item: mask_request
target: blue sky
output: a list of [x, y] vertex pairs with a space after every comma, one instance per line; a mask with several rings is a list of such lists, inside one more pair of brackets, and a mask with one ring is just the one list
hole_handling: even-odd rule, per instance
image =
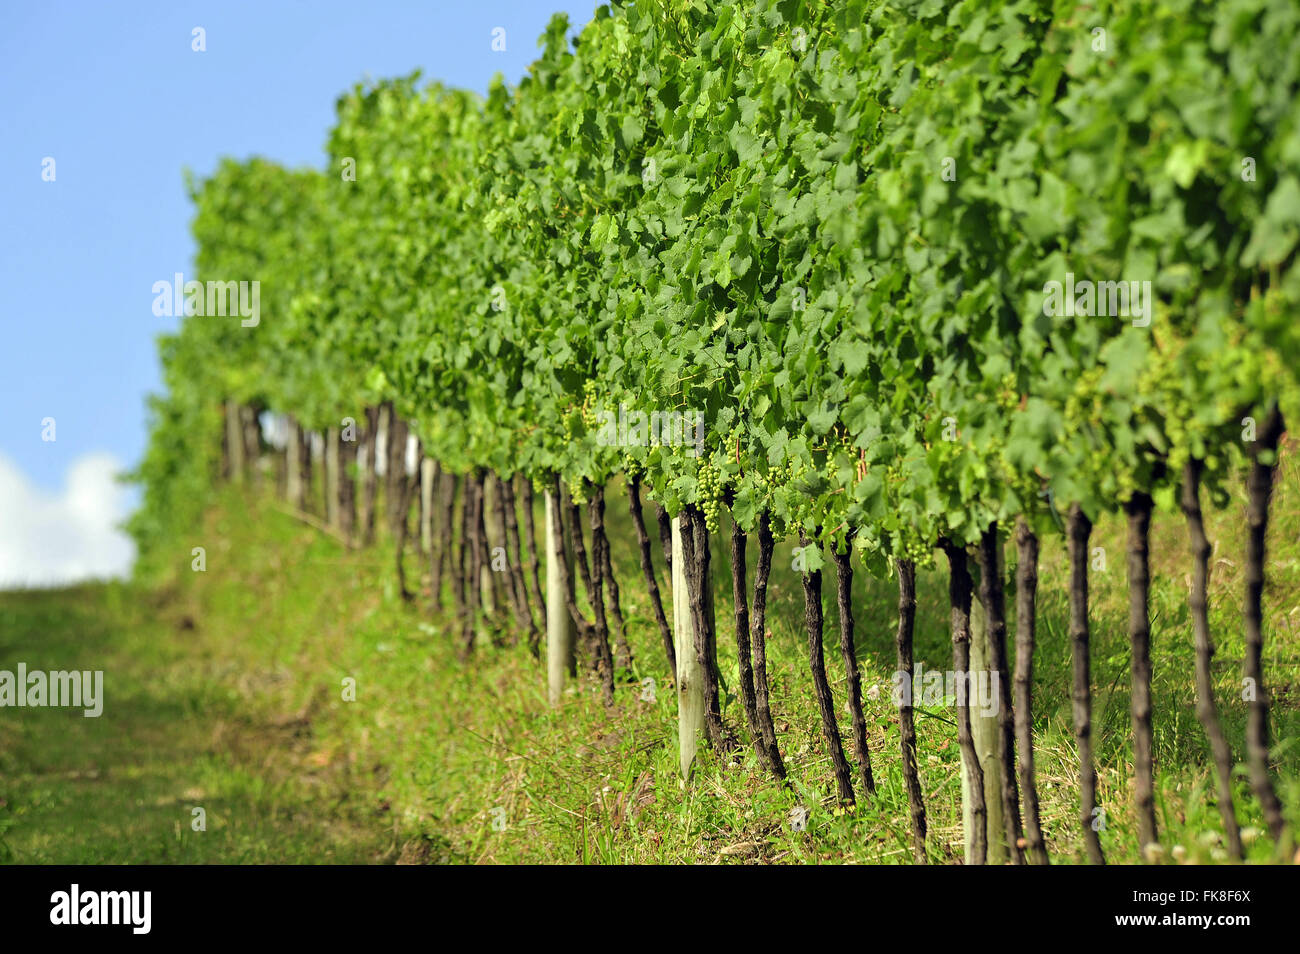
[[[193, 247], [182, 170], [210, 173], [221, 156], [262, 155], [288, 165], [322, 164], [336, 96], [361, 79], [401, 75], [419, 67], [426, 78], [483, 92], [498, 71], [515, 82], [537, 54], [537, 39], [553, 12], [567, 11], [575, 31], [592, 16], [597, 3], [528, 0], [312, 2], [103, 3], [53, 2], [10, 5], [0, 39], [0, 286], [5, 291], [0, 360], [0, 537], [10, 536], [9, 564], [36, 559], [31, 540], [48, 536], [21, 512], [52, 508], [42, 519], [58, 520], [91, 507], [115, 511], [131, 506], [133, 495], [74, 500], [76, 486], [137, 462], [145, 445], [145, 394], [159, 387], [154, 338], [176, 321], [152, 315], [152, 283], [192, 271]], [[506, 51], [491, 50], [493, 28], [506, 29]], [[192, 51], [194, 27], [204, 28], [206, 52]], [[55, 441], [41, 440], [44, 418], [55, 418]], [[41, 179], [44, 158], [54, 158], [54, 182]], [[6, 555], [0, 550], [0, 586], [5, 585]], [[27, 552], [14, 551], [21, 534], [28, 535]], [[65, 526], [74, 547], [79, 528]]]

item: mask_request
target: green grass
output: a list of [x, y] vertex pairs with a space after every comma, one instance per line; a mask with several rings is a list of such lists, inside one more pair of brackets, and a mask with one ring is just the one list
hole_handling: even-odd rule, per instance
[[[31, 863], [502, 862], [909, 862], [908, 814], [900, 767], [897, 715], [889, 696], [897, 595], [892, 581], [855, 580], [855, 607], [864, 684], [882, 690], [866, 701], [877, 794], [847, 813], [835, 809], [833, 777], [807, 670], [801, 587], [787, 547], [777, 548], [769, 611], [773, 708], [792, 783], [784, 788], [763, 775], [747, 745], [723, 757], [703, 751], [692, 781], [684, 786], [677, 772], [675, 699], [646, 601], [622, 489], [610, 487], [611, 536], [637, 670], [608, 710], [586, 678], [553, 710], [546, 705], [544, 669], [522, 648], [482, 644], [471, 661], [458, 659], [453, 624], [427, 611], [427, 568], [418, 606], [404, 605], [396, 594], [390, 547], [351, 552], [263, 500], [223, 490], [194, 539], [176, 541], [175, 576], [164, 585], [114, 584], [0, 594], [0, 669], [103, 669], [106, 700], [98, 720], [69, 709], [0, 709], [0, 851], [8, 860]], [[1195, 717], [1186, 538], [1180, 516], [1165, 514], [1154, 525], [1152, 605], [1158, 819], [1167, 861], [1211, 862], [1224, 857], [1206, 741]], [[1092, 575], [1094, 729], [1108, 860], [1137, 862], [1128, 704], [1127, 594], [1122, 522], [1101, 521], [1092, 545], [1105, 547], [1108, 569]], [[1064, 556], [1058, 539], [1043, 545], [1035, 700], [1036, 752], [1043, 821], [1053, 862], [1086, 860], [1074, 823], [1078, 793], [1070, 716]], [[1300, 821], [1300, 700], [1295, 691], [1300, 653], [1300, 473], [1288, 457], [1271, 526], [1265, 670], [1272, 693], [1277, 781], [1289, 821]], [[1209, 522], [1216, 548], [1210, 594], [1218, 701], [1239, 760], [1246, 712], [1240, 691], [1243, 498], [1239, 495]], [[961, 860], [959, 757], [951, 708], [918, 709], [919, 754], [934, 863]], [[944, 575], [928, 570], [919, 581], [916, 660], [930, 670], [951, 668]], [[725, 719], [742, 739], [726, 550], [716, 539], [714, 560]], [[1239, 812], [1254, 862], [1277, 858], [1243, 772], [1236, 779]], [[827, 576], [827, 663], [844, 731], [848, 728], [831, 581]], [[800, 803], [811, 810], [806, 831], [792, 831], [789, 812]], [[189, 571], [193, 545], [207, 548], [207, 572]], [[190, 829], [194, 806], [207, 811], [207, 831]], [[343, 679], [356, 679], [356, 702], [343, 701]], [[640, 679], [657, 681], [655, 700], [644, 699]], [[414, 579], [426, 563], [409, 557]]]

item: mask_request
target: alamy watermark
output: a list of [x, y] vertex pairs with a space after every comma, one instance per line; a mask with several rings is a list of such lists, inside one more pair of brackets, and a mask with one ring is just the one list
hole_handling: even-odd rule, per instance
[[905, 671], [896, 671], [892, 677], [892, 698], [895, 706], [920, 704], [929, 707], [945, 706], [951, 698], [957, 706], [968, 706], [986, 718], [997, 712], [1001, 703], [999, 672], [995, 671], [955, 671], [927, 670], [918, 663], [910, 681]]
[[79, 883], [72, 883], [69, 891], [57, 891], [51, 894], [50, 923], [54, 925], [89, 925], [93, 926], [114, 925], [130, 926], [134, 935], [149, 934], [151, 929], [151, 890], [107, 891], [81, 890]]
[[103, 710], [103, 671], [28, 671], [26, 663], [19, 663], [16, 672], [0, 669], [0, 707], [82, 707], [86, 718], [98, 718]]
[[153, 284], [153, 315], [160, 317], [200, 316], [240, 316], [242, 327], [256, 327], [260, 321], [260, 281], [220, 281], [210, 280], [205, 283], [195, 280], [185, 281], [182, 273], [175, 273], [173, 281], [160, 280]]
[[1152, 281], [1105, 281], [1075, 280], [1074, 272], [1066, 272], [1065, 282], [1049, 281], [1044, 284], [1043, 314], [1050, 317], [1065, 316], [1131, 317], [1133, 327], [1145, 327], [1150, 324], [1153, 304]]
[[621, 403], [618, 412], [603, 410], [598, 413], [600, 424], [596, 439], [600, 446], [635, 447], [656, 446], [684, 446], [688, 456], [697, 457], [703, 452], [704, 436], [704, 415], [702, 411], [686, 410], [654, 411], [647, 415], [645, 411], [635, 410], [630, 411]]

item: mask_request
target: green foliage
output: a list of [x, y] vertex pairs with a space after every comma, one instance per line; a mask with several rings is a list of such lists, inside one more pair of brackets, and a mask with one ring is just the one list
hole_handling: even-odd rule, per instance
[[[224, 163], [196, 192], [200, 277], [264, 277], [265, 318], [258, 329], [210, 318], [187, 318], [180, 333], [189, 377], [172, 376], [142, 478], [149, 485], [137, 535], [170, 519], [172, 491], [151, 486], [183, 472], [196, 490], [207, 429], [182, 430], [223, 398], [263, 404], [319, 428], [391, 399], [433, 457], [455, 472], [483, 466], [540, 480], [555, 472], [580, 496], [584, 482], [636, 471], [669, 511], [699, 503], [713, 523], [724, 499], [747, 529], [767, 510], [778, 534], [808, 533], [838, 546], [849, 536], [876, 573], [900, 556], [925, 561], [941, 536], [971, 542], [990, 524], [1025, 515], [1045, 532], [1071, 501], [1097, 517], [1141, 489], [1167, 505], [1187, 457], [1205, 459], [1208, 490], [1218, 497], [1247, 452], [1242, 418], [1262, 419], [1272, 401], [1300, 416], [1296, 376], [1300, 175], [1297, 84], [1300, 14], [1287, 0], [1127, 0], [1091, 8], [1034, 0], [797, 3], [792, 0], [661, 0], [605, 6], [572, 42], [563, 16], [548, 25], [539, 57], [517, 88], [497, 83], [485, 99], [407, 77], [356, 88], [340, 98], [327, 172], [286, 172], [262, 160]], [[704, 414], [703, 446], [666, 441], [610, 447], [600, 428], [621, 410]], [[1050, 283], [1151, 282], [1148, 314], [1048, 312]]]

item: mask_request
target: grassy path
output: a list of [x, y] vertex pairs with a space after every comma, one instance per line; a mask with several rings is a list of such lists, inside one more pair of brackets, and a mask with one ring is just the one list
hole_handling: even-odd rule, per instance
[[[77, 709], [33, 708], [0, 710], [0, 841], [7, 860], [29, 863], [158, 863], [365, 862], [385, 860], [395, 852], [373, 812], [357, 811], [336, 774], [312, 764], [312, 722], [305, 712], [279, 712], [276, 687], [292, 676], [282, 668], [244, 669], [235, 653], [218, 652], [190, 615], [129, 587], [95, 585], [63, 590], [0, 596], [0, 669], [97, 669], [104, 670], [105, 700], [102, 716], [88, 719]], [[193, 831], [194, 807], [206, 811], [206, 831]]]

